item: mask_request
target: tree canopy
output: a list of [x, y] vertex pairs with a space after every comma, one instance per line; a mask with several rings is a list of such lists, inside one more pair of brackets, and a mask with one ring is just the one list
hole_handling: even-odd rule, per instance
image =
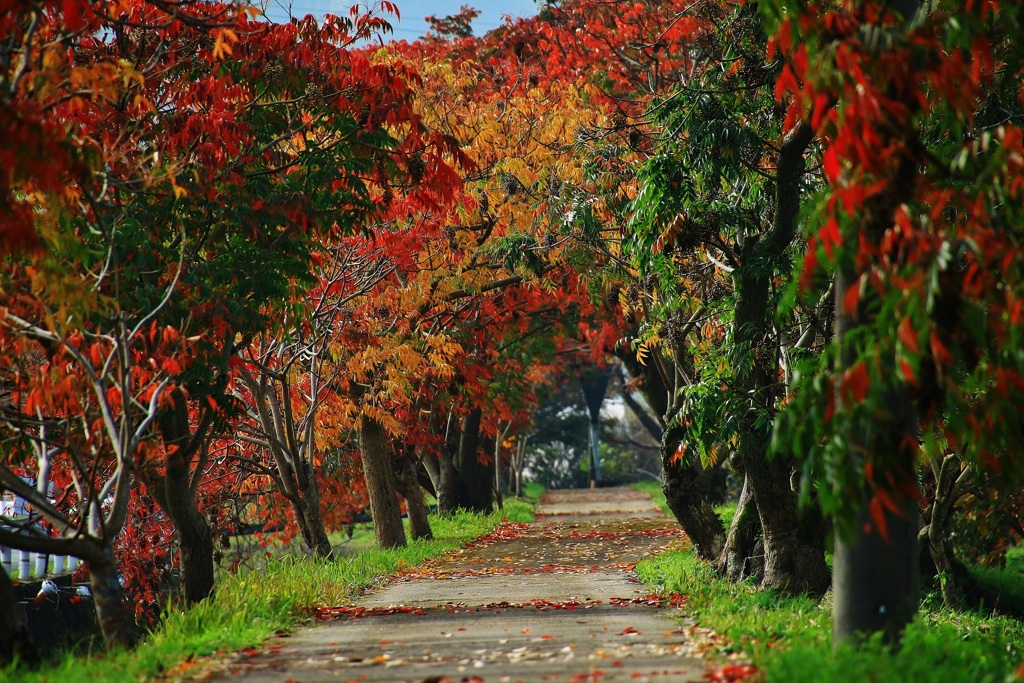
[[[403, 507], [417, 539], [430, 535], [424, 491], [436, 497], [439, 511], [487, 510], [500, 501], [503, 466], [522, 469], [528, 440], [550, 428], [554, 388], [613, 364], [627, 374], [623, 399], [661, 446], [661, 474], [669, 504], [700, 555], [733, 580], [753, 576], [763, 587], [821, 596], [833, 581], [824, 553], [833, 524], [837, 536], [837, 637], [881, 629], [893, 640], [916, 609], [916, 583], [899, 586], [896, 598], [873, 594], [856, 581], [873, 552], [893, 552], [917, 577], [921, 557], [948, 603], [962, 604], [963, 562], [998, 562], [1019, 538], [1020, 458], [1024, 385], [1020, 233], [1024, 162], [1021, 8], [1013, 3], [880, 3], [702, 0], [695, 2], [544, 2], [536, 15], [474, 37], [475, 9], [430, 20], [424, 40], [383, 42], [395, 4], [275, 25], [251, 5], [185, 0], [0, 0], [0, 489], [30, 501], [30, 515], [3, 519], [0, 544], [86, 559], [106, 642], [129, 645], [135, 631], [120, 579], [151, 618], [167, 599], [198, 602], [214, 590], [215, 537], [253, 524], [330, 559], [329, 533], [369, 510], [380, 546], [404, 546]], [[728, 528], [712, 507], [727, 470], [739, 505]], [[982, 519], [993, 523], [971, 544], [951, 532]], [[890, 598], [904, 606], [880, 620], [877, 606]]]

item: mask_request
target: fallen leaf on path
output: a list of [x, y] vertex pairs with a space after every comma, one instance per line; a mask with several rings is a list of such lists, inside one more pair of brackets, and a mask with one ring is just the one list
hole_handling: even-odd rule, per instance
[[749, 680], [759, 675], [759, 671], [751, 665], [747, 664], [725, 666], [720, 669], [707, 671], [703, 676], [711, 683], [738, 683], [742, 681]]

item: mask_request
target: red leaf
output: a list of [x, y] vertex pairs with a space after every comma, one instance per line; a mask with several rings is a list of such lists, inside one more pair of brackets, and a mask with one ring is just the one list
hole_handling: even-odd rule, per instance
[[898, 336], [901, 343], [914, 354], [920, 354], [920, 346], [918, 340], [917, 335], [911, 326], [909, 318], [904, 318], [898, 329]]
[[881, 491], [877, 491], [869, 504], [869, 511], [876, 528], [880, 536], [888, 543], [890, 539], [888, 533], [887, 525], [883, 503], [880, 497], [885, 494]]
[[859, 306], [859, 301], [861, 293], [861, 285], [859, 280], [849, 287], [844, 296], [844, 310], [847, 315], [855, 316]]
[[949, 365], [953, 359], [952, 355], [948, 349], [933, 330], [930, 335], [930, 344], [932, 355], [938, 364], [943, 365]]
[[775, 96], [778, 101], [783, 101], [788, 93], [799, 94], [799, 85], [790, 65], [786, 64], [783, 68], [776, 83], [775, 92]]
[[856, 403], [863, 401], [866, 396], [870, 381], [865, 363], [861, 361], [848, 370], [844, 375], [842, 383], [843, 397]]
[[905, 358], [901, 358], [899, 362], [901, 371], [907, 381], [912, 385], [917, 386], [918, 382], [915, 374], [911, 366]]
[[813, 104], [812, 121], [812, 127], [815, 131], [819, 130], [822, 121], [830, 108], [829, 103], [830, 99], [828, 95], [824, 93], [820, 93], [815, 96]]
[[711, 683], [737, 683], [745, 679], [755, 676], [759, 672], [756, 668], [748, 664], [730, 665], [716, 671], [710, 671], [705, 674], [705, 678]]
[[823, 168], [826, 178], [830, 184], [836, 184], [839, 178], [841, 171], [838, 155], [836, 148], [833, 144], [825, 152], [823, 156]]
[[833, 258], [835, 247], [840, 245], [842, 241], [837, 221], [833, 218], [830, 218], [820, 233], [823, 245], [829, 258]]

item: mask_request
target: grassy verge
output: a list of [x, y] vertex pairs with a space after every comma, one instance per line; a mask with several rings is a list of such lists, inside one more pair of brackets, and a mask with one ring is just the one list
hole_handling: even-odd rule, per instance
[[38, 671], [0, 670], [0, 680], [33, 683], [56, 681], [63, 683], [93, 683], [97, 681], [148, 681], [187, 661], [221, 651], [231, 651], [258, 644], [276, 632], [290, 630], [305, 620], [308, 610], [319, 605], [343, 605], [361, 590], [381, 582], [387, 575], [440, 555], [492, 530], [505, 518], [515, 521], [531, 521], [532, 507], [528, 499], [517, 501], [513, 499], [505, 503], [504, 510], [487, 516], [462, 513], [447, 517], [431, 517], [434, 540], [415, 542], [403, 549], [383, 550], [373, 548], [330, 562], [319, 562], [287, 556], [269, 562], [263, 570], [223, 577], [213, 598], [183, 611], [171, 611], [139, 647], [130, 652], [119, 651], [85, 656], [69, 656]]
[[657, 590], [688, 595], [687, 612], [703, 627], [710, 628], [725, 638], [723, 642], [714, 641], [724, 654], [742, 651], [763, 673], [767, 683], [893, 683], [929, 681], [948, 683], [1007, 683], [1024, 679], [1016, 673], [1024, 658], [1024, 624], [1014, 619], [978, 612], [953, 612], [942, 607], [935, 595], [924, 598], [920, 615], [907, 630], [901, 649], [890, 656], [876, 641], [861, 649], [843, 648], [833, 650], [831, 642], [832, 609], [827, 596], [821, 603], [805, 598], [784, 596], [774, 592], [760, 590], [748, 583], [733, 584], [718, 577], [707, 564], [688, 551], [667, 553], [639, 564], [640, 579]]

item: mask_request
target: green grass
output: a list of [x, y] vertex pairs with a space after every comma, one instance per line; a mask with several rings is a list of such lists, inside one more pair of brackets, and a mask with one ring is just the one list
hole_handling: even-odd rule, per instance
[[666, 502], [661, 483], [651, 480], [642, 480], [630, 484], [630, 487], [648, 493], [654, 501], [661, 509], [664, 514], [671, 516], [672, 513]]
[[972, 567], [968, 570], [976, 584], [977, 594], [972, 596], [985, 607], [1006, 614], [1011, 614], [1019, 617], [1024, 615], [1024, 546], [1015, 546], [1008, 551], [1005, 568], [985, 567]]
[[0, 670], [0, 680], [39, 683], [58, 681], [65, 683], [93, 683], [97, 681], [149, 681], [186, 660], [257, 645], [275, 632], [291, 630], [308, 619], [308, 611], [316, 606], [345, 604], [359, 591], [378, 584], [388, 575], [454, 549], [476, 537], [490, 532], [505, 518], [515, 521], [531, 521], [533, 517], [530, 502], [505, 500], [504, 510], [486, 516], [460, 513], [447, 517], [430, 517], [435, 539], [412, 543], [406, 548], [391, 550], [371, 548], [326, 563], [288, 555], [268, 560], [265, 567], [257, 571], [221, 577], [215, 597], [183, 611], [169, 611], [159, 625], [135, 650], [66, 657], [38, 671], [15, 669]]
[[[544, 486], [538, 483], [530, 481], [523, 481], [522, 488], [523, 500], [536, 503], [542, 494], [547, 490]], [[511, 500], [516, 500], [513, 493], [513, 495], [506, 496], [506, 501]]]
[[[976, 611], [954, 612], [943, 608], [936, 595], [925, 597], [919, 616], [905, 633], [903, 644], [895, 654], [888, 653], [876, 640], [858, 649], [847, 646], [834, 651], [831, 640], [832, 614], [828, 597], [822, 602], [760, 590], [749, 583], [734, 584], [719, 577], [708, 564], [696, 558], [691, 551], [670, 552], [640, 563], [637, 568], [642, 580], [658, 592], [687, 594], [686, 612], [702, 627], [710, 628], [725, 638], [710, 641], [723, 655], [740, 651], [762, 670], [768, 683], [914, 683], [939, 680], [943, 683], [1008, 683], [1019, 680], [1014, 671], [1024, 662], [1024, 624], [1017, 620]], [[1002, 576], [1018, 593], [1024, 586], [1024, 576]]]

